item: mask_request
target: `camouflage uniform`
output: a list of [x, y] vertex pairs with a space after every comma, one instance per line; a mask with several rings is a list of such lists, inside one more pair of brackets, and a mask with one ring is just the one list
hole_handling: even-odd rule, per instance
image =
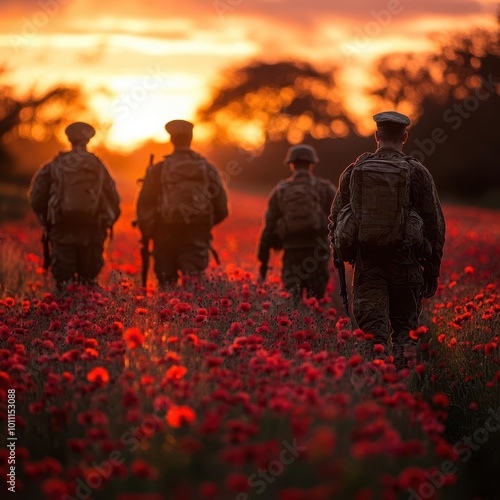
[[[356, 257], [353, 281], [353, 313], [358, 325], [363, 331], [374, 335], [373, 343], [383, 345], [387, 354], [388, 341], [392, 331], [393, 356], [399, 369], [405, 364], [405, 357], [414, 357], [416, 342], [409, 337], [409, 330], [417, 327], [422, 307], [421, 303], [424, 280], [418, 257], [414, 248], [404, 248], [391, 253], [384, 249], [377, 252], [359, 250]], [[426, 259], [430, 275], [437, 278], [439, 274], [445, 237], [445, 224], [439, 200], [432, 176], [426, 168], [413, 158], [409, 163], [411, 168], [410, 185], [410, 204], [420, 215], [424, 222], [424, 236], [431, 245], [430, 256]], [[338, 214], [343, 207], [350, 203], [350, 176], [355, 163], [352, 163], [341, 175], [330, 217], [330, 236], [332, 237]], [[405, 155], [392, 147], [381, 147], [374, 153], [365, 153], [358, 158], [357, 162], [370, 155], [374, 158], [386, 159]], [[383, 358], [387, 355], [382, 353], [378, 357]]]
[[258, 259], [262, 262], [267, 262], [270, 249], [284, 249], [282, 275], [283, 286], [294, 294], [296, 299], [300, 298], [304, 289], [309, 297], [323, 298], [329, 277], [330, 250], [328, 240], [327, 219], [335, 193], [335, 189], [331, 182], [314, 176], [308, 169], [297, 169], [285, 183], [292, 182], [304, 176], [313, 177], [316, 181], [315, 187], [318, 191], [325, 217], [324, 229], [319, 231], [306, 231], [287, 235], [282, 240], [277, 233], [277, 226], [283, 215], [280, 208], [278, 192], [279, 184], [271, 193], [265, 218], [265, 226], [261, 235], [258, 253]]
[[[41, 167], [33, 179], [29, 193], [30, 203], [42, 224], [49, 230], [49, 238], [52, 246], [51, 271], [60, 289], [65, 282], [77, 280], [83, 283], [91, 283], [96, 279], [104, 264], [103, 255], [103, 248], [107, 233], [107, 229], [112, 226], [120, 214], [120, 199], [113, 180], [103, 163], [91, 153], [87, 152], [84, 148], [78, 147], [67, 153], [62, 153], [51, 162]], [[103, 187], [101, 197], [100, 210], [94, 220], [83, 222], [71, 220], [61, 220], [58, 214], [53, 185], [57, 182], [58, 170], [62, 163], [78, 165], [78, 162], [91, 162], [95, 168], [102, 170]]]
[[[208, 265], [212, 237], [211, 232], [212, 227], [228, 217], [228, 205], [226, 192], [216, 167], [206, 162], [208, 173], [208, 181], [211, 185], [211, 189], [206, 191], [211, 205], [211, 216], [195, 216], [187, 223], [165, 223], [158, 211], [162, 187], [161, 175], [163, 168], [167, 168], [165, 161], [161, 161], [149, 168], [140, 193], [137, 204], [137, 216], [141, 230], [145, 236], [152, 237], [154, 245], [153, 253], [155, 264], [155, 273], [161, 286], [176, 282], [178, 278], [178, 271], [186, 275], [198, 275], [204, 272]], [[172, 155], [164, 157], [182, 161], [191, 157], [200, 157], [190, 149], [176, 149]]]

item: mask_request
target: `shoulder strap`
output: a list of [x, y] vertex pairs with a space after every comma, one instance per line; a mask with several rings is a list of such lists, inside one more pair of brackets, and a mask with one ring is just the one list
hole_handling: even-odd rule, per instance
[[285, 190], [288, 184], [287, 181], [283, 180], [281, 181], [280, 181], [276, 187], [276, 192], [278, 204], [280, 211], [283, 212], [283, 208], [282, 204], [283, 196]]

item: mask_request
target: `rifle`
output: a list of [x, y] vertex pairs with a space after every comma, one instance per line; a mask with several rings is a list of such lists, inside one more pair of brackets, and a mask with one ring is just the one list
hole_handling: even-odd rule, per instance
[[51, 260], [50, 249], [49, 230], [47, 226], [44, 226], [41, 240], [43, 247], [43, 268], [47, 271], [50, 266]]
[[347, 317], [350, 318], [348, 299], [346, 280], [345, 273], [345, 266], [344, 262], [340, 260], [334, 259], [334, 265], [337, 270], [338, 276], [338, 282], [340, 291], [339, 294], [342, 299], [342, 301], [345, 311]]
[[265, 281], [268, 270], [269, 253], [269, 249], [266, 249], [268, 250], [263, 252], [263, 253], [259, 252], [259, 260], [261, 261], [260, 270], [259, 268], [260, 281]]
[[141, 277], [141, 282], [143, 287], [147, 287], [147, 279], [149, 268], [150, 253], [149, 244], [150, 238], [142, 236], [141, 241], [141, 258], [142, 262]]
[[215, 248], [211, 245], [209, 248], [210, 252], [211, 252], [214, 259], [217, 265], [220, 266], [221, 262], [218, 253]]
[[[141, 231], [141, 251], [140, 249], [142, 265], [141, 274], [141, 282], [143, 287], [146, 287], [147, 283], [147, 278], [149, 269], [150, 253], [150, 235], [145, 233]], [[154, 164], [154, 154], [150, 154], [149, 163], [146, 171]], [[138, 221], [136, 220], [132, 222], [133, 227], [138, 226]], [[145, 179], [139, 179], [138, 182], [143, 182]]]
[[265, 281], [268, 269], [268, 264], [263, 262], [260, 267], [259, 271], [260, 279], [262, 282]]

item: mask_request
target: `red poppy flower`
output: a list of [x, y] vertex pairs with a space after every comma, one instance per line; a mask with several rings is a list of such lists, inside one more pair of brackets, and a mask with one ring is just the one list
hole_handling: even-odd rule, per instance
[[172, 362], [170, 363], [176, 364], [180, 363], [181, 359], [180, 355], [177, 353], [172, 351], [168, 351], [165, 357], [166, 362]]
[[180, 302], [176, 304], [175, 303], [174, 310], [179, 314], [184, 314], [190, 311], [191, 311], [192, 307], [190, 304], [184, 302]]
[[486, 356], [490, 354], [497, 349], [497, 343], [495, 342], [490, 342], [484, 346]]
[[237, 473], [232, 473], [227, 476], [225, 480], [226, 487], [229, 491], [237, 493], [244, 492], [248, 492], [250, 489], [249, 478], [245, 474]]
[[85, 451], [86, 447], [85, 441], [82, 439], [71, 438], [73, 439], [68, 439], [67, 444], [68, 448], [76, 453], [81, 454]]
[[114, 321], [111, 325], [111, 329], [113, 333], [117, 334], [121, 334], [123, 330], [124, 326], [120, 321]]
[[42, 490], [46, 498], [51, 499], [58, 499], [67, 496], [68, 490], [68, 485], [62, 480], [58, 478], [50, 478], [45, 480], [42, 484]]
[[171, 427], [180, 427], [191, 423], [196, 419], [196, 415], [193, 409], [188, 406], [173, 406], [168, 409], [166, 416], [166, 420]]
[[100, 384], [106, 384], [109, 380], [109, 374], [107, 370], [105, 368], [101, 367], [96, 367], [87, 374], [87, 379], [88, 381], [93, 382]]
[[219, 498], [219, 489], [216, 483], [207, 481], [202, 483], [201, 484], [198, 489], [199, 494], [201, 498], [206, 499], [214, 499]]
[[132, 462], [130, 466], [130, 470], [133, 475], [138, 477], [143, 478], [151, 479], [156, 477], [158, 473], [156, 469], [143, 460], [137, 459]]
[[11, 378], [9, 374], [4, 371], [0, 371], [0, 386], [7, 387], [9, 387], [11, 383]]
[[348, 366], [351, 367], [355, 367], [362, 363], [363, 361], [363, 360], [362, 356], [358, 354], [353, 354], [355, 355], [352, 355], [348, 362]]
[[123, 334], [123, 338], [127, 343], [128, 349], [134, 349], [139, 347], [143, 345], [145, 338], [139, 329], [135, 327], [132, 327], [125, 330]]
[[424, 326], [419, 326], [418, 328], [414, 330], [410, 330], [410, 334], [409, 332], [410, 337], [414, 340], [417, 340], [425, 334], [428, 330], [428, 328]]
[[402, 490], [406, 491], [410, 489], [417, 491], [422, 484], [428, 481], [423, 468], [414, 466], [410, 466], [403, 470], [399, 477], [399, 484]]
[[432, 399], [434, 404], [445, 409], [448, 408], [449, 404], [449, 399], [447, 395], [443, 393], [438, 393], [434, 395]]
[[166, 375], [167, 380], [179, 380], [184, 377], [184, 376], [187, 372], [187, 371], [186, 367], [182, 366], [181, 366], [176, 365], [172, 366], [167, 370]]
[[307, 447], [308, 453], [312, 455], [313, 459], [331, 456], [336, 446], [337, 438], [333, 429], [327, 426], [322, 426], [315, 429], [311, 440]]
[[165, 412], [172, 406], [172, 402], [165, 396], [161, 395], [156, 397], [153, 402], [153, 408], [157, 411], [165, 411]]

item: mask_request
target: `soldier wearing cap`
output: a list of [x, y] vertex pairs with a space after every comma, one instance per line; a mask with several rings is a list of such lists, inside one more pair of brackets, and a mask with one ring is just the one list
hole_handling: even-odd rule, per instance
[[[29, 195], [30, 203], [45, 230], [46, 267], [50, 266], [59, 290], [63, 290], [66, 284], [74, 281], [88, 285], [94, 285], [98, 275], [104, 264], [103, 255], [104, 241], [120, 214], [120, 199], [114, 182], [101, 160], [87, 150], [87, 144], [95, 134], [95, 129], [89, 124], [82, 122], [74, 122], [66, 128], [65, 133], [72, 147], [70, 151], [60, 153], [50, 162], [42, 166], [32, 179]], [[48, 254], [49, 241], [52, 248], [50, 260]]]
[[144, 238], [153, 238], [154, 269], [161, 287], [178, 282], [179, 272], [184, 276], [201, 276], [208, 266], [212, 238], [211, 229], [228, 217], [228, 203], [226, 191], [217, 169], [202, 156], [192, 150], [193, 124], [184, 120], [174, 120], [166, 123], [165, 128], [170, 137], [174, 150], [161, 161], [148, 169], [137, 203], [137, 220]]
[[[335, 197], [330, 216], [330, 234], [335, 258], [336, 251], [334, 244], [336, 227], [343, 220], [338, 216], [344, 208], [353, 204], [353, 169], [369, 162], [396, 165], [408, 172], [409, 192], [409, 208], [422, 220], [423, 244], [414, 247], [406, 241], [396, 248], [367, 248], [360, 244], [352, 261], [354, 265], [353, 292], [353, 310], [356, 322], [364, 332], [373, 336], [373, 357], [387, 361], [389, 353], [389, 338], [392, 343], [392, 356], [397, 369], [409, 368], [415, 364], [416, 354], [416, 342], [408, 333], [418, 326], [422, 299], [432, 297], [437, 290], [445, 236], [445, 223], [434, 181], [428, 170], [413, 157], [405, 156], [402, 149], [408, 138], [406, 127], [410, 125], [410, 118], [393, 110], [376, 114], [373, 118], [377, 125], [375, 137], [378, 147], [374, 153], [364, 153], [340, 175], [339, 189]], [[371, 222], [376, 225], [376, 220]]]
[[258, 252], [261, 279], [265, 278], [271, 249], [283, 250], [282, 284], [291, 293], [296, 301], [300, 300], [305, 290], [308, 297], [315, 297], [319, 299], [324, 296], [329, 277], [330, 252], [327, 233], [328, 216], [335, 193], [335, 187], [327, 180], [316, 177], [313, 173], [313, 168], [320, 161], [314, 148], [304, 143], [289, 148], [284, 163], [291, 168], [292, 176], [278, 184], [271, 193], [265, 218], [265, 224], [261, 234]]
[[90, 139], [94, 137], [95, 133], [95, 129], [90, 125], [86, 123], [82, 122], [74, 122], [68, 126], [65, 130], [66, 135], [69, 141], [74, 148], [80, 145], [80, 147], [85, 148]]

